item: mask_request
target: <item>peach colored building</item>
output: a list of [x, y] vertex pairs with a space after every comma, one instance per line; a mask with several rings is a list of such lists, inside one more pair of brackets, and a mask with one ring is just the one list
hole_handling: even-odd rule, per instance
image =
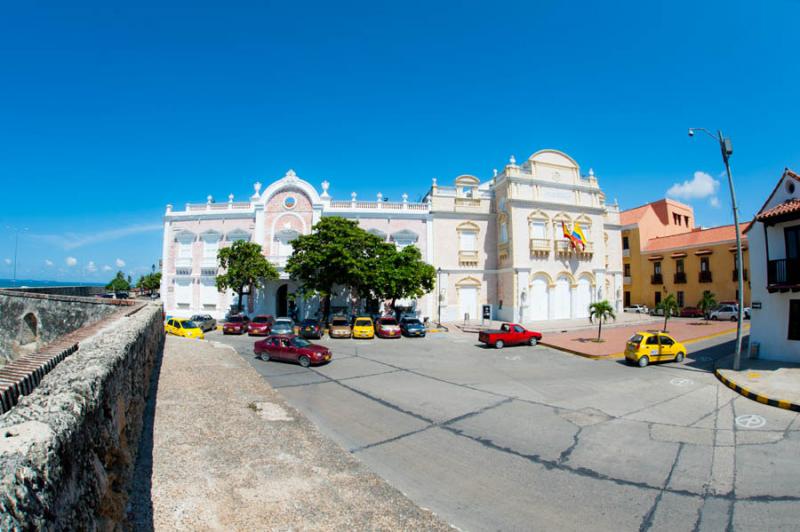
[[[216, 255], [219, 248], [241, 239], [259, 243], [266, 257], [279, 269], [281, 280], [269, 283], [246, 298], [248, 313], [288, 314], [296, 285], [283, 270], [294, 237], [310, 232], [314, 224], [324, 216], [339, 216], [357, 220], [361, 227], [399, 246], [417, 245], [424, 259], [437, 268], [437, 290], [417, 300], [398, 303], [423, 318], [446, 321], [479, 319], [483, 306], [489, 304], [492, 319], [523, 321], [586, 317], [590, 302], [607, 298], [621, 311], [622, 281], [619, 211], [615, 205], [608, 205], [592, 171], [582, 176], [575, 160], [556, 150], [542, 150], [520, 165], [513, 160], [500, 172], [484, 182], [471, 175], [458, 176], [452, 185], [441, 186], [435, 181], [421, 202], [410, 202], [404, 193], [402, 201], [388, 202], [378, 192], [374, 200], [365, 201], [352, 193], [349, 199], [335, 200], [329, 194], [330, 183], [321, 182], [321, 192], [291, 171], [262, 191], [258, 182], [249, 201], [216, 203], [210, 196], [205, 204], [187, 204], [180, 212], [168, 204], [164, 219], [162, 295], [167, 313], [180, 316], [206, 312], [220, 319], [230, 310], [234, 294], [217, 292], [214, 279], [217, 274]], [[562, 225], [581, 228], [587, 241], [576, 250], [563, 235]], [[298, 302], [298, 318], [317, 314], [319, 301], [314, 299]], [[344, 293], [333, 299], [333, 307], [350, 312]]]

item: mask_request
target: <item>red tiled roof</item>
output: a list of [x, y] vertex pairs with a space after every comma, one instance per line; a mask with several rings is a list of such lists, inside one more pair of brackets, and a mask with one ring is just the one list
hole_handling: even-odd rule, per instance
[[[788, 200], [765, 211], [763, 211], [756, 216], [757, 221], [763, 220], [791, 213], [800, 212], [800, 198], [793, 198], [795, 199]], [[800, 177], [792, 176], [796, 179], [800, 180]]]
[[[667, 236], [654, 238], [649, 240], [644, 251], [646, 253], [691, 247], [713, 245], [719, 243], [732, 241], [736, 238], [733, 224], [706, 229], [698, 230]], [[742, 234], [750, 224], [749, 222], [740, 224], [740, 229]]]

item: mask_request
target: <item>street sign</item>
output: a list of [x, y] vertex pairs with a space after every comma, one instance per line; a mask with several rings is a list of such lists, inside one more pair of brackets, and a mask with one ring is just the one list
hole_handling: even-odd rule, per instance
[[491, 319], [491, 305], [483, 305], [482, 308], [482, 315], [483, 319]]
[[751, 309], [761, 309], [762, 307], [762, 303], [759, 301], [753, 301], [751, 304]]

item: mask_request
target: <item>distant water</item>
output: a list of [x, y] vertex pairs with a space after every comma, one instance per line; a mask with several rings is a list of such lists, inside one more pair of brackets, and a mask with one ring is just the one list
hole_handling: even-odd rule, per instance
[[104, 286], [105, 283], [80, 282], [78, 281], [62, 281], [40, 280], [35, 280], [17, 279], [16, 283], [10, 279], [0, 279], [0, 288], [21, 287], [45, 287], [68, 286]]

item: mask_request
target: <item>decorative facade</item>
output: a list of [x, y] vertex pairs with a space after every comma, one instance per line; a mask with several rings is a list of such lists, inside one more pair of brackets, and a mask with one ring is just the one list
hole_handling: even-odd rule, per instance
[[[471, 175], [458, 176], [452, 186], [441, 186], [435, 181], [421, 202], [410, 202], [404, 193], [400, 202], [388, 202], [378, 193], [375, 200], [363, 201], [353, 192], [348, 200], [334, 200], [329, 194], [330, 183], [322, 182], [321, 192], [291, 171], [262, 191], [258, 182], [249, 201], [216, 203], [210, 196], [205, 204], [187, 204], [181, 212], [168, 205], [164, 220], [162, 295], [168, 315], [189, 315], [203, 311], [221, 319], [235, 302], [232, 293], [218, 293], [214, 284], [217, 249], [242, 238], [260, 244], [266, 257], [277, 267], [282, 277], [246, 297], [247, 313], [289, 314], [295, 285], [283, 270], [295, 236], [308, 233], [322, 216], [339, 216], [357, 220], [361, 227], [399, 246], [417, 245], [424, 259], [437, 269], [437, 289], [419, 300], [398, 303], [432, 321], [478, 320], [483, 305], [491, 305], [491, 318], [524, 322], [587, 317], [589, 303], [606, 298], [620, 311], [622, 303], [622, 258], [618, 206], [607, 205], [592, 170], [583, 177], [575, 160], [556, 150], [542, 150], [520, 165], [512, 158], [503, 170], [484, 182]], [[577, 222], [587, 238], [584, 246], [572, 246], [561, 228], [573, 228]], [[317, 313], [318, 300], [299, 301], [296, 309], [299, 318]], [[350, 312], [345, 294], [333, 300], [334, 309]]]

